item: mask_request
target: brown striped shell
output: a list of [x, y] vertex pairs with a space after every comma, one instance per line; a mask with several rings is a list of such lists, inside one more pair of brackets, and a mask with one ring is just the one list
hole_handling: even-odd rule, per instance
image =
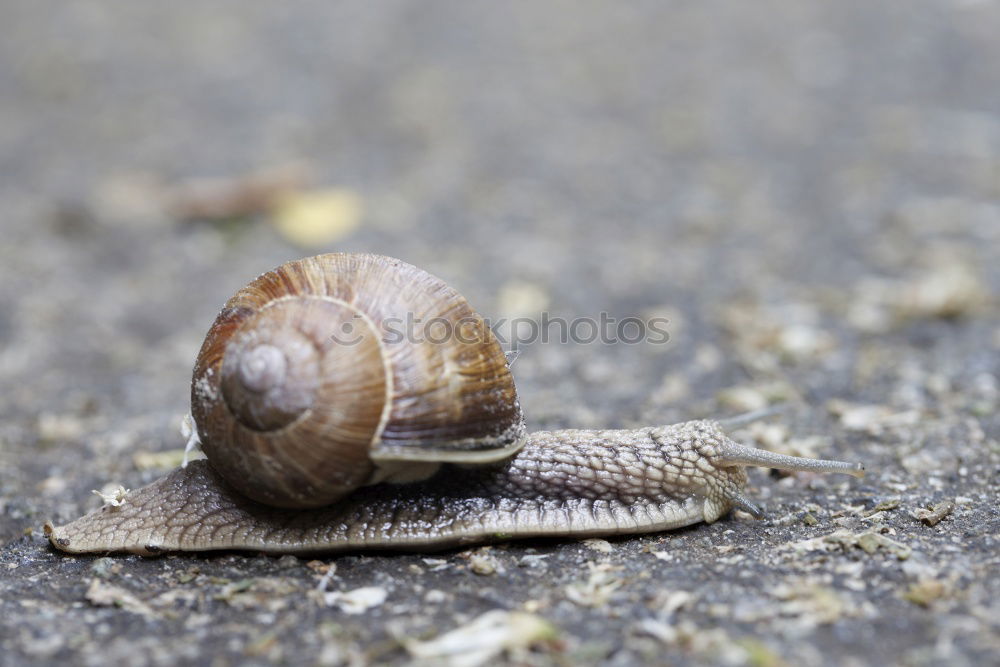
[[429, 475], [440, 462], [483, 463], [505, 459], [522, 447], [524, 427], [515, 387], [501, 348], [489, 328], [460, 294], [436, 277], [401, 261], [376, 254], [327, 254], [290, 262], [258, 277], [229, 300], [210, 329], [196, 361], [192, 382], [192, 412], [202, 446], [212, 466], [233, 486], [255, 500], [280, 507], [314, 507], [328, 504], [359, 486], [389, 479], [405, 480]]

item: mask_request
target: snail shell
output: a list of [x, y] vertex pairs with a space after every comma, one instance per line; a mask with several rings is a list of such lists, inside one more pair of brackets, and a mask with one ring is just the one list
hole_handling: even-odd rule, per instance
[[[407, 475], [409, 480], [430, 476], [441, 462], [488, 462], [508, 458], [523, 445], [524, 426], [516, 390], [502, 350], [486, 323], [457, 291], [428, 273], [402, 261], [370, 254], [328, 254], [287, 263], [259, 277], [231, 297], [210, 329], [195, 363], [192, 385], [192, 413], [204, 451], [223, 478], [248, 497], [273, 506], [296, 508], [325, 506], [358, 487]], [[399, 335], [406, 317], [419, 324], [433, 323], [442, 335]]]

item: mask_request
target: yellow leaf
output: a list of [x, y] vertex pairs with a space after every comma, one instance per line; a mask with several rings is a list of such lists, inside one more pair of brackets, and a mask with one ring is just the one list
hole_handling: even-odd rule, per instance
[[363, 203], [361, 197], [353, 191], [340, 188], [299, 192], [290, 194], [282, 198], [275, 207], [273, 223], [277, 229], [288, 241], [303, 247], [323, 247], [349, 234], [360, 224], [363, 212]]

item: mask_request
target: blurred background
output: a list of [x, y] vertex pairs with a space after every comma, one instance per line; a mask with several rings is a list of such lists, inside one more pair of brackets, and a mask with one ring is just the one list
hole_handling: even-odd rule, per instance
[[[37, 532], [44, 518], [66, 519], [100, 503], [88, 492], [112, 481], [134, 487], [161, 474], [183, 442], [177, 427], [187, 408], [191, 366], [207, 328], [226, 299], [254, 276], [289, 259], [330, 251], [370, 251], [398, 257], [443, 277], [489, 317], [667, 317], [669, 345], [529, 345], [513, 367], [530, 428], [613, 427], [733, 414], [781, 402], [795, 406], [786, 431], [751, 434], [788, 451], [879, 460], [901, 483], [946, 471], [938, 490], [960, 484], [955, 471], [975, 460], [994, 472], [978, 488], [995, 494], [1000, 323], [996, 301], [1000, 268], [1000, 5], [986, 0], [809, 3], [641, 2], [101, 2], [70, 2], [0, 3], [0, 541], [22, 550], [8, 559], [51, 558]], [[912, 659], [971, 659], [990, 645], [976, 623], [942, 649], [937, 628], [905, 648]], [[812, 637], [816, 646], [877, 648], [876, 633], [865, 623]], [[900, 612], [901, 637], [927, 629], [932, 621], [913, 605]], [[574, 638], [619, 629], [553, 614]], [[900, 416], [921, 437], [879, 436]], [[27, 660], [28, 644], [19, 639], [5, 647]], [[809, 641], [789, 654], [808, 661]], [[816, 442], [799, 435], [836, 434]]]

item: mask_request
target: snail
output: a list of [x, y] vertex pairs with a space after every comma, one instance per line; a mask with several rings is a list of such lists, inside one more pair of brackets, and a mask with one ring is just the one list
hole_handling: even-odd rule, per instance
[[[528, 433], [505, 354], [488, 326], [457, 291], [423, 270], [387, 256], [345, 253], [321, 255], [287, 263], [251, 281], [228, 301], [210, 329], [195, 363], [191, 387], [191, 413], [206, 459], [192, 461], [152, 483], [61, 527], [44, 526], [52, 545], [68, 553], [125, 551], [149, 556], [166, 551], [247, 550], [277, 554], [393, 549], [427, 550], [527, 537], [552, 536], [578, 537], [653, 532], [717, 520], [735, 506], [760, 519], [762, 510], [744, 494], [747, 466], [863, 475], [862, 464], [784, 456], [735, 443], [717, 422], [706, 420], [626, 430], [560, 430]], [[405, 319], [441, 324], [447, 336], [392, 336], [387, 324]]]

